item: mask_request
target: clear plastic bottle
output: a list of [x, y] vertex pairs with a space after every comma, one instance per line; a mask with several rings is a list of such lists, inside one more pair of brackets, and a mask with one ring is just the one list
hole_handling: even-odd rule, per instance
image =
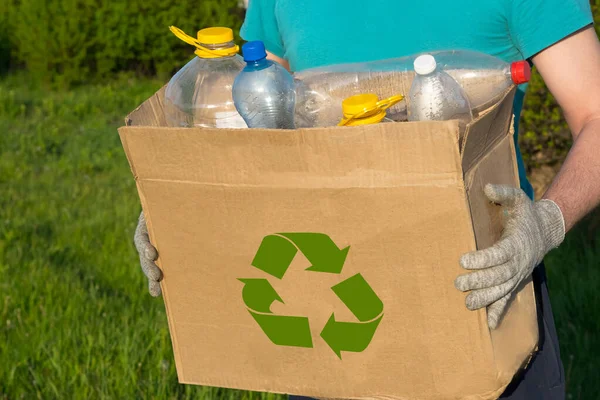
[[531, 69], [529, 63], [525, 60], [509, 63], [491, 55], [473, 51], [459, 50], [432, 53], [439, 67], [455, 79], [461, 86], [468, 97], [473, 111], [477, 113], [485, 110], [497, 103], [502, 97], [506, 91], [515, 85], [519, 85], [529, 82], [531, 75]]
[[[382, 74], [374, 72], [347, 72], [306, 70], [295, 74], [296, 92], [296, 105], [295, 114], [296, 126], [300, 128], [309, 127], [318, 127], [335, 126], [343, 117], [342, 103], [346, 98], [364, 93], [373, 93], [379, 98], [386, 98], [399, 93], [408, 93], [402, 90], [402, 86], [398, 81], [404, 78], [400, 73], [390, 73]], [[388, 117], [396, 121], [406, 120], [406, 111], [404, 103], [400, 103], [388, 110]]]
[[262, 41], [252, 41], [243, 45], [242, 50], [246, 65], [233, 84], [233, 97], [236, 108], [250, 128], [294, 129], [295, 90], [293, 77], [284, 67], [273, 61], [266, 59], [266, 51]]
[[[415, 75], [413, 66], [418, 54], [405, 57], [360, 63], [341, 64], [304, 70], [295, 74], [297, 93], [296, 121], [299, 127], [322, 126], [331, 126], [342, 117], [341, 102], [347, 97], [365, 92], [374, 93], [383, 98], [399, 93], [407, 95]], [[473, 113], [481, 112], [498, 102], [510, 87], [528, 82], [532, 72], [526, 60], [508, 63], [496, 57], [470, 50], [447, 50], [427, 53], [435, 57], [438, 67], [454, 78], [463, 88], [469, 99]], [[395, 121], [406, 120], [407, 114], [404, 101], [388, 110], [388, 116]]]
[[234, 79], [245, 65], [242, 59], [237, 53], [239, 49], [234, 43], [233, 33], [231, 29], [220, 27], [209, 28], [198, 31], [196, 39], [189, 36], [177, 28], [171, 26], [171, 31], [178, 37], [187, 43], [196, 47], [196, 56], [174, 75], [168, 84], [165, 93], [165, 114], [168, 125], [174, 127], [240, 128], [247, 128], [246, 124], [235, 108], [232, 96], [232, 88]]
[[349, 97], [342, 102], [343, 118], [338, 124], [338, 126], [353, 126], [366, 125], [387, 122], [395, 122], [386, 117], [386, 110], [403, 99], [403, 96], [393, 96], [387, 99], [380, 101], [376, 94], [360, 94]]
[[458, 82], [447, 73], [438, 69], [435, 58], [431, 55], [423, 55], [416, 58], [414, 62], [414, 69], [416, 73], [412, 83], [408, 98], [408, 121], [441, 121], [457, 119], [466, 122], [472, 121], [472, 112], [468, 98]]

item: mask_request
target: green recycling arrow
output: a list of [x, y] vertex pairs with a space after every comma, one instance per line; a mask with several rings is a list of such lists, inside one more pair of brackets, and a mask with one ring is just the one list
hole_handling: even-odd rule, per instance
[[[331, 288], [338, 297], [359, 321], [357, 322], [336, 321], [333, 313], [321, 332], [321, 336], [340, 359], [342, 351], [363, 352], [370, 343], [383, 316], [383, 304], [379, 298], [361, 274], [356, 274]], [[323, 272], [337, 274], [341, 273], [350, 246], [340, 249], [327, 234], [315, 233], [279, 233], [264, 237], [251, 264], [255, 267], [277, 278], [282, 279], [299, 249], [312, 264], [306, 271]], [[249, 312], [270, 340], [277, 345], [313, 348], [308, 318], [299, 316], [280, 316], [274, 314], [269, 310], [274, 301], [284, 302], [267, 279], [239, 279], [244, 285], [242, 296]]]
[[247, 307], [257, 312], [270, 313], [270, 307], [274, 301], [279, 301], [283, 304], [283, 301], [267, 279], [238, 279], [245, 284], [242, 293], [243, 300]]
[[332, 287], [333, 291], [360, 322], [340, 322], [335, 320], [333, 313], [322, 331], [321, 336], [341, 360], [341, 351], [357, 352], [361, 352], [369, 345], [380, 322], [383, 316], [383, 304], [361, 274], [359, 273]]
[[280, 316], [272, 314], [270, 307], [275, 300], [284, 303], [282, 298], [278, 294], [267, 279], [239, 279], [244, 285], [242, 292], [242, 298], [250, 313], [265, 333], [274, 344], [286, 346], [308, 347], [312, 347], [312, 340], [308, 318], [296, 316]]
[[282, 346], [289, 346], [313, 348], [312, 339], [308, 318], [296, 316], [283, 316], [268, 314], [260, 314], [249, 310], [250, 313], [262, 329], [267, 336], [274, 344]]
[[317, 233], [281, 233], [280, 235], [285, 237], [292, 241], [313, 265], [307, 269], [308, 271], [323, 272], [338, 274], [341, 272], [350, 246], [340, 250], [336, 244], [331, 239], [328, 235]]
[[380, 322], [383, 317], [383, 314], [375, 320], [367, 323], [340, 322], [335, 320], [334, 314], [332, 314], [322, 331], [321, 336], [338, 357], [341, 359], [341, 351], [358, 352], [362, 352], [368, 347]]
[[277, 278], [281, 279], [284, 275], [296, 254], [297, 252], [295, 245], [282, 236], [273, 235], [269, 235], [264, 237], [256, 254], [251, 264], [255, 267]]
[[383, 304], [379, 298], [366, 281], [363, 276], [359, 273], [332, 287], [334, 292], [359, 321], [364, 322], [372, 320], [382, 313], [383, 309]]
[[299, 249], [312, 264], [307, 270], [312, 271], [339, 274], [343, 267], [350, 246], [340, 250], [327, 234], [315, 233], [280, 233], [275, 235], [269, 235], [264, 237], [256, 254], [251, 264], [257, 268], [281, 280]]

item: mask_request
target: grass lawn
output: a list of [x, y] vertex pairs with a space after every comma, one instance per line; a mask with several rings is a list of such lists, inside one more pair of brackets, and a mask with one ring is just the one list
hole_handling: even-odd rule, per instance
[[[126, 114], [161, 86], [161, 82], [122, 78], [104, 85], [82, 87], [72, 91], [49, 93], [30, 87], [24, 75], [0, 80], [0, 399], [120, 399], [143, 398], [170, 399], [274, 399], [280, 396], [181, 385], [177, 382], [163, 301], [149, 297], [132, 242], [132, 236], [140, 207], [134, 183], [116, 131]], [[559, 331], [570, 396], [574, 399], [597, 399], [600, 383], [597, 379], [600, 368], [600, 234], [583, 225], [569, 235], [565, 244], [548, 256], [549, 284]]]

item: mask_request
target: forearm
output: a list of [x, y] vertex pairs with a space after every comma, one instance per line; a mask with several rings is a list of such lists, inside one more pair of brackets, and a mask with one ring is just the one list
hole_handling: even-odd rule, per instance
[[581, 131], [576, 137], [575, 141], [562, 167], [543, 197], [554, 201], [560, 208], [564, 217], [566, 231], [570, 230], [578, 221], [600, 204], [600, 117], [586, 123]]

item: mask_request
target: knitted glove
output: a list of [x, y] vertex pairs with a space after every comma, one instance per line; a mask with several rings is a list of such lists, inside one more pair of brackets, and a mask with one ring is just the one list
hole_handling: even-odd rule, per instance
[[500, 240], [489, 248], [465, 254], [460, 258], [460, 264], [464, 269], [477, 271], [461, 275], [455, 281], [456, 288], [462, 291], [472, 291], [466, 298], [467, 309], [474, 310], [487, 306], [488, 325], [492, 329], [496, 328], [503, 314], [512, 293], [523, 280], [527, 278], [550, 250], [556, 247], [564, 240], [565, 230], [563, 215], [557, 204], [550, 200], [541, 200], [533, 203], [522, 190], [508, 186], [487, 184], [484, 191], [489, 200], [502, 206], [504, 213], [504, 230]]
[[159, 282], [162, 280], [162, 273], [154, 261], [159, 257], [156, 249], [150, 242], [144, 214], [141, 211], [138, 223], [134, 236], [134, 241], [140, 260], [142, 270], [148, 280], [148, 286], [150, 294], [154, 297], [157, 297], [161, 295], [161, 290]]

